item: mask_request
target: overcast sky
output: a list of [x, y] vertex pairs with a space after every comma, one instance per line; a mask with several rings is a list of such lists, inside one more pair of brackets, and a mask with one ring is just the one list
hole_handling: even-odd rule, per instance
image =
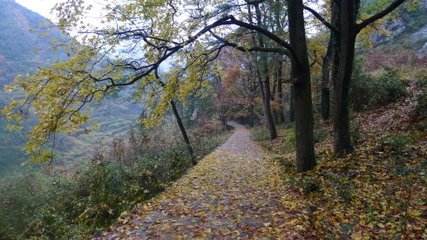
[[45, 17], [50, 19], [54, 16], [50, 12], [56, 3], [60, 2], [62, 0], [15, 0], [16, 2], [25, 7], [31, 10], [40, 14]]

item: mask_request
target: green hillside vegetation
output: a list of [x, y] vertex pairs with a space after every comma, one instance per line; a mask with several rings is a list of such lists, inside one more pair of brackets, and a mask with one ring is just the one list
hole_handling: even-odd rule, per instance
[[[32, 73], [39, 66], [46, 66], [56, 61], [65, 59], [65, 54], [60, 51], [56, 51], [52, 50], [52, 39], [56, 39], [58, 44], [68, 38], [65, 35], [61, 34], [59, 30], [52, 28], [47, 20], [39, 15], [23, 7], [11, 0], [0, 1], [0, 84], [0, 107], [4, 107], [10, 102], [11, 98], [19, 96], [6, 94], [3, 89], [4, 85], [11, 84], [16, 75], [21, 74]], [[22, 149], [25, 142], [25, 132], [10, 132], [5, 129], [6, 123], [5, 118], [0, 118], [0, 177], [9, 172], [14, 172], [26, 158], [26, 156]]]

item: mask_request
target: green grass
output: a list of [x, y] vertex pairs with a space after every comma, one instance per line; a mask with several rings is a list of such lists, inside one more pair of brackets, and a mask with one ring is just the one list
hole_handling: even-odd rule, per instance
[[272, 141], [271, 142], [267, 128], [264, 126], [259, 126], [251, 129], [251, 139], [257, 142], [264, 148], [276, 154], [284, 154], [289, 153], [295, 151], [295, 129], [291, 127], [292, 128], [277, 127], [277, 131], [278, 137], [276, 140]]

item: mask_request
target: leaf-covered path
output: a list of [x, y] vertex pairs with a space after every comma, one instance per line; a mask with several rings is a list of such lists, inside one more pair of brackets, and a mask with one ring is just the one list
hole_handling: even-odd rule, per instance
[[301, 217], [286, 197], [280, 174], [280, 168], [266, 156], [262, 149], [250, 140], [249, 131], [240, 125], [234, 123], [235, 133], [223, 145], [205, 158], [185, 176], [160, 195], [142, 205], [132, 213], [121, 218], [117, 224], [112, 226], [109, 232], [98, 239], [187, 239], [200, 238], [204, 239], [257, 238], [272, 237], [282, 239], [307, 239], [307, 235], [300, 235], [306, 227]]

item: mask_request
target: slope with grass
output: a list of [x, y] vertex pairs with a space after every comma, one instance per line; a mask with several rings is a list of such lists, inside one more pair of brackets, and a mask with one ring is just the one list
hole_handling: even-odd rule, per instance
[[[408, 84], [407, 95], [396, 102], [367, 111], [356, 113], [353, 122], [353, 140], [356, 145], [354, 152], [341, 158], [336, 158], [333, 153], [331, 134], [326, 134], [324, 138], [316, 144], [318, 165], [314, 171], [298, 175], [293, 169], [294, 157], [293, 152], [281, 150], [284, 146], [277, 143], [291, 136], [289, 129], [283, 130], [279, 139], [272, 143], [262, 138], [261, 134], [253, 132], [262, 145], [272, 150], [273, 158], [282, 163], [286, 172], [283, 179], [285, 186], [298, 197], [295, 204], [303, 204], [310, 210], [304, 213], [305, 217], [310, 220], [310, 226], [317, 236], [327, 239], [370, 239], [374, 238], [389, 239], [423, 239], [427, 237], [425, 229], [427, 213], [425, 198], [427, 191], [426, 185], [427, 151], [426, 116], [421, 106], [425, 106], [426, 85], [425, 80], [416, 82], [412, 81]], [[331, 132], [330, 123], [326, 122], [318, 125], [316, 132]]]

